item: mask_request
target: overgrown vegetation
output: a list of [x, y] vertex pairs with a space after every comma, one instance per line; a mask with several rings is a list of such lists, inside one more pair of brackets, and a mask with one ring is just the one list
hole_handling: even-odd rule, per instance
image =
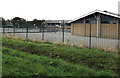
[[11, 75], [14, 76], [36, 76], [34, 75], [43, 76], [47, 76], [45, 75], [52, 76], [102, 76], [100, 75], [105, 76], [103, 75], [113, 76], [117, 74], [110, 72], [104, 70], [102, 71], [96, 71], [85, 66], [82, 66], [78, 64], [72, 64], [64, 61], [60, 59], [55, 59], [43, 56], [32, 55], [32, 54], [27, 53], [16, 50], [15, 50], [8, 48], [3, 47], [3, 77], [4, 75], [7, 76]]
[[[81, 49], [80, 49], [73, 47], [60, 46], [53, 44], [48, 44], [28, 42], [20, 40], [16, 40], [5, 38], [3, 38], [3, 46], [8, 48], [3, 48], [3, 53], [5, 54], [3, 57], [3, 62], [5, 58], [7, 62], [7, 60], [11, 63], [11, 60], [14, 61], [14, 59], [19, 59], [13, 62], [12, 61], [13, 65], [14, 63], [19, 63], [17, 62], [20, 58], [22, 60], [28, 60], [25, 62], [23, 62], [23, 64], [21, 66], [27, 63], [30, 65], [32, 64], [27, 62], [28, 61], [32, 60], [36, 59], [35, 63], [34, 63], [36, 66], [36, 68], [39, 63], [42, 68], [41, 69], [51, 72], [51, 73], [46, 72], [44, 75], [50, 75], [48, 74], [54, 75], [58, 75], [61, 71], [61, 75], [66, 75], [68, 76], [73, 75], [89, 76], [104, 75], [110, 76], [111, 75], [119, 75], [119, 70], [120, 72], [119, 65], [119, 59], [117, 54], [105, 52], [100, 50], [90, 49], [85, 49], [87, 48]], [[57, 73], [53, 74], [52, 73], [54, 72], [49, 71], [46, 67], [46, 65], [51, 66], [53, 67], [55, 71]], [[39, 62], [43, 60], [37, 58], [45, 58], [48, 60], [49, 58], [49, 62], [47, 60], [46, 64], [44, 64], [41, 62]], [[64, 66], [67, 64], [68, 69], [66, 69], [63, 67], [59, 67], [63, 65]], [[4, 69], [7, 68], [7, 67], [6, 67], [2, 70], [6, 72], [3, 73], [11, 72]], [[3, 64], [5, 64], [9, 69], [9, 65], [5, 63]], [[33, 75], [33, 71], [31, 74], [27, 72], [25, 72], [29, 74], [29, 75]], [[34, 71], [36, 72], [36, 71], [40, 72], [40, 68], [38, 66], [39, 70]], [[55, 60], [54, 62], [50, 62], [50, 60]], [[26, 67], [22, 67], [26, 69], [28, 68]], [[15, 71], [17, 68], [17, 64], [16, 64], [16, 68]], [[43, 74], [38, 73], [40, 74], [38, 75], [43, 75]], [[18, 53], [23, 53], [22, 55]], [[63, 73], [63, 72], [67, 72], [64, 74]], [[14, 51], [11, 49], [15, 49]], [[18, 68], [19, 68], [19, 64], [18, 64]], [[52, 63], [52, 65], [50, 64], [49, 63]], [[30, 55], [31, 59], [29, 57]], [[33, 67], [35, 67], [34, 64]], [[78, 69], [76, 67], [77, 65]], [[53, 69], [49, 69], [52, 70], [54, 70]], [[24, 52], [19, 52], [22, 51]], [[27, 52], [29, 53], [24, 53]], [[32, 55], [35, 54], [37, 55]], [[18, 57], [21, 56], [23, 57]], [[63, 69], [58, 69], [61, 68]], [[19, 74], [20, 76], [20, 71]], [[23, 74], [26, 75], [28, 74]], [[12, 53], [12, 57], [11, 55]], [[9, 61], [8, 59], [9, 57]], [[9, 51], [6, 51], [7, 50]], [[21, 51], [18, 51], [19, 50]], [[30, 59], [27, 59], [28, 58]], [[74, 67], [71, 67], [72, 66]], [[64, 70], [66, 71], [63, 71]], [[81, 73], [82, 72], [84, 73]]]

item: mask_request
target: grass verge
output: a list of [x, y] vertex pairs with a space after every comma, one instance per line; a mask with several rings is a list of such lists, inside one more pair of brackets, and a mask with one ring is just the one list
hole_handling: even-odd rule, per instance
[[34, 55], [27, 53], [16, 50], [15, 50], [8, 48], [3, 47], [3, 76], [116, 76], [116, 74], [112, 72], [108, 71], [110, 72], [103, 70], [105, 71], [97, 71], [93, 69], [86, 67], [87, 66], [82, 66], [78, 64], [75, 64], [69, 63], [60, 59], [53, 59], [48, 57], [42, 56]]
[[20, 50], [25, 52], [29, 52], [29, 53], [38, 55], [43, 56], [47, 56], [51, 58], [54, 58], [61, 59], [68, 62], [75, 64], [78, 64], [83, 65], [87, 67], [91, 68], [97, 71], [103, 71], [103, 70], [107, 71], [111, 71], [117, 73], [119, 73], [120, 69], [119, 68], [119, 59], [117, 54], [105, 52], [100, 50], [90, 49], [80, 49], [72, 47], [59, 46], [54, 44], [44, 44], [29, 42], [19, 40], [15, 40], [6, 38], [3, 38], [3, 46], [10, 48], [17, 49], [15, 50]]

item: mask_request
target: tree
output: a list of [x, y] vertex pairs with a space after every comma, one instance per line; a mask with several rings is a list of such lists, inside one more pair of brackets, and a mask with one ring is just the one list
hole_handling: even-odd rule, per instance
[[27, 23], [25, 19], [18, 17], [16, 17], [12, 19], [12, 22], [15, 27], [19, 28], [23, 28], [24, 27], [25, 28], [26, 27], [26, 23]]
[[41, 20], [33, 19], [33, 25], [37, 27], [38, 28], [43, 28], [44, 25], [43, 25], [45, 21], [46, 20]]
[[2, 27], [6, 28], [4, 27], [6, 27], [6, 22], [4, 18], [2, 18]]

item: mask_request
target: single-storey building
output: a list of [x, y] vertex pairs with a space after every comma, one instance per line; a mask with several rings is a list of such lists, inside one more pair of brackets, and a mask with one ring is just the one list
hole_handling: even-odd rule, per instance
[[[60, 25], [63, 21], [63, 20], [44, 20], [47, 22], [48, 26], [60, 26]], [[65, 20], [64, 19], [64, 23], [68, 26], [70, 26], [70, 24], [68, 22], [71, 20]]]
[[[45, 20], [47, 24], [48, 27], [54, 29], [59, 28], [57, 29], [62, 29], [61, 23], [63, 23], [63, 20]], [[64, 20], [65, 27], [64, 27], [66, 31], [71, 31], [71, 24], [67, 22], [71, 21], [69, 20]]]
[[118, 28], [120, 23], [119, 19], [120, 21], [120, 15], [118, 14], [106, 11], [94, 10], [96, 11], [93, 11], [76, 19], [70, 21], [67, 23], [71, 23], [71, 32], [73, 35], [88, 36], [96, 37], [109, 38], [118, 38]]

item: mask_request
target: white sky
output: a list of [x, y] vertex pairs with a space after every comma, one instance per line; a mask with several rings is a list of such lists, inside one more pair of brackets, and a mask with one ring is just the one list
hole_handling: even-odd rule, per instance
[[103, 10], [111, 11], [117, 13], [118, 13], [118, 3], [120, 0], [0, 0], [0, 17], [2, 17], [6, 19], [11, 19], [15, 17], [19, 17], [24, 18], [27, 20], [33, 20], [34, 18], [39, 19], [51, 20], [55, 20], [59, 19], [64, 20], [62, 19], [68, 20], [75, 19], [75, 18], [90, 12], [97, 9], [100, 10], [105, 11]]

